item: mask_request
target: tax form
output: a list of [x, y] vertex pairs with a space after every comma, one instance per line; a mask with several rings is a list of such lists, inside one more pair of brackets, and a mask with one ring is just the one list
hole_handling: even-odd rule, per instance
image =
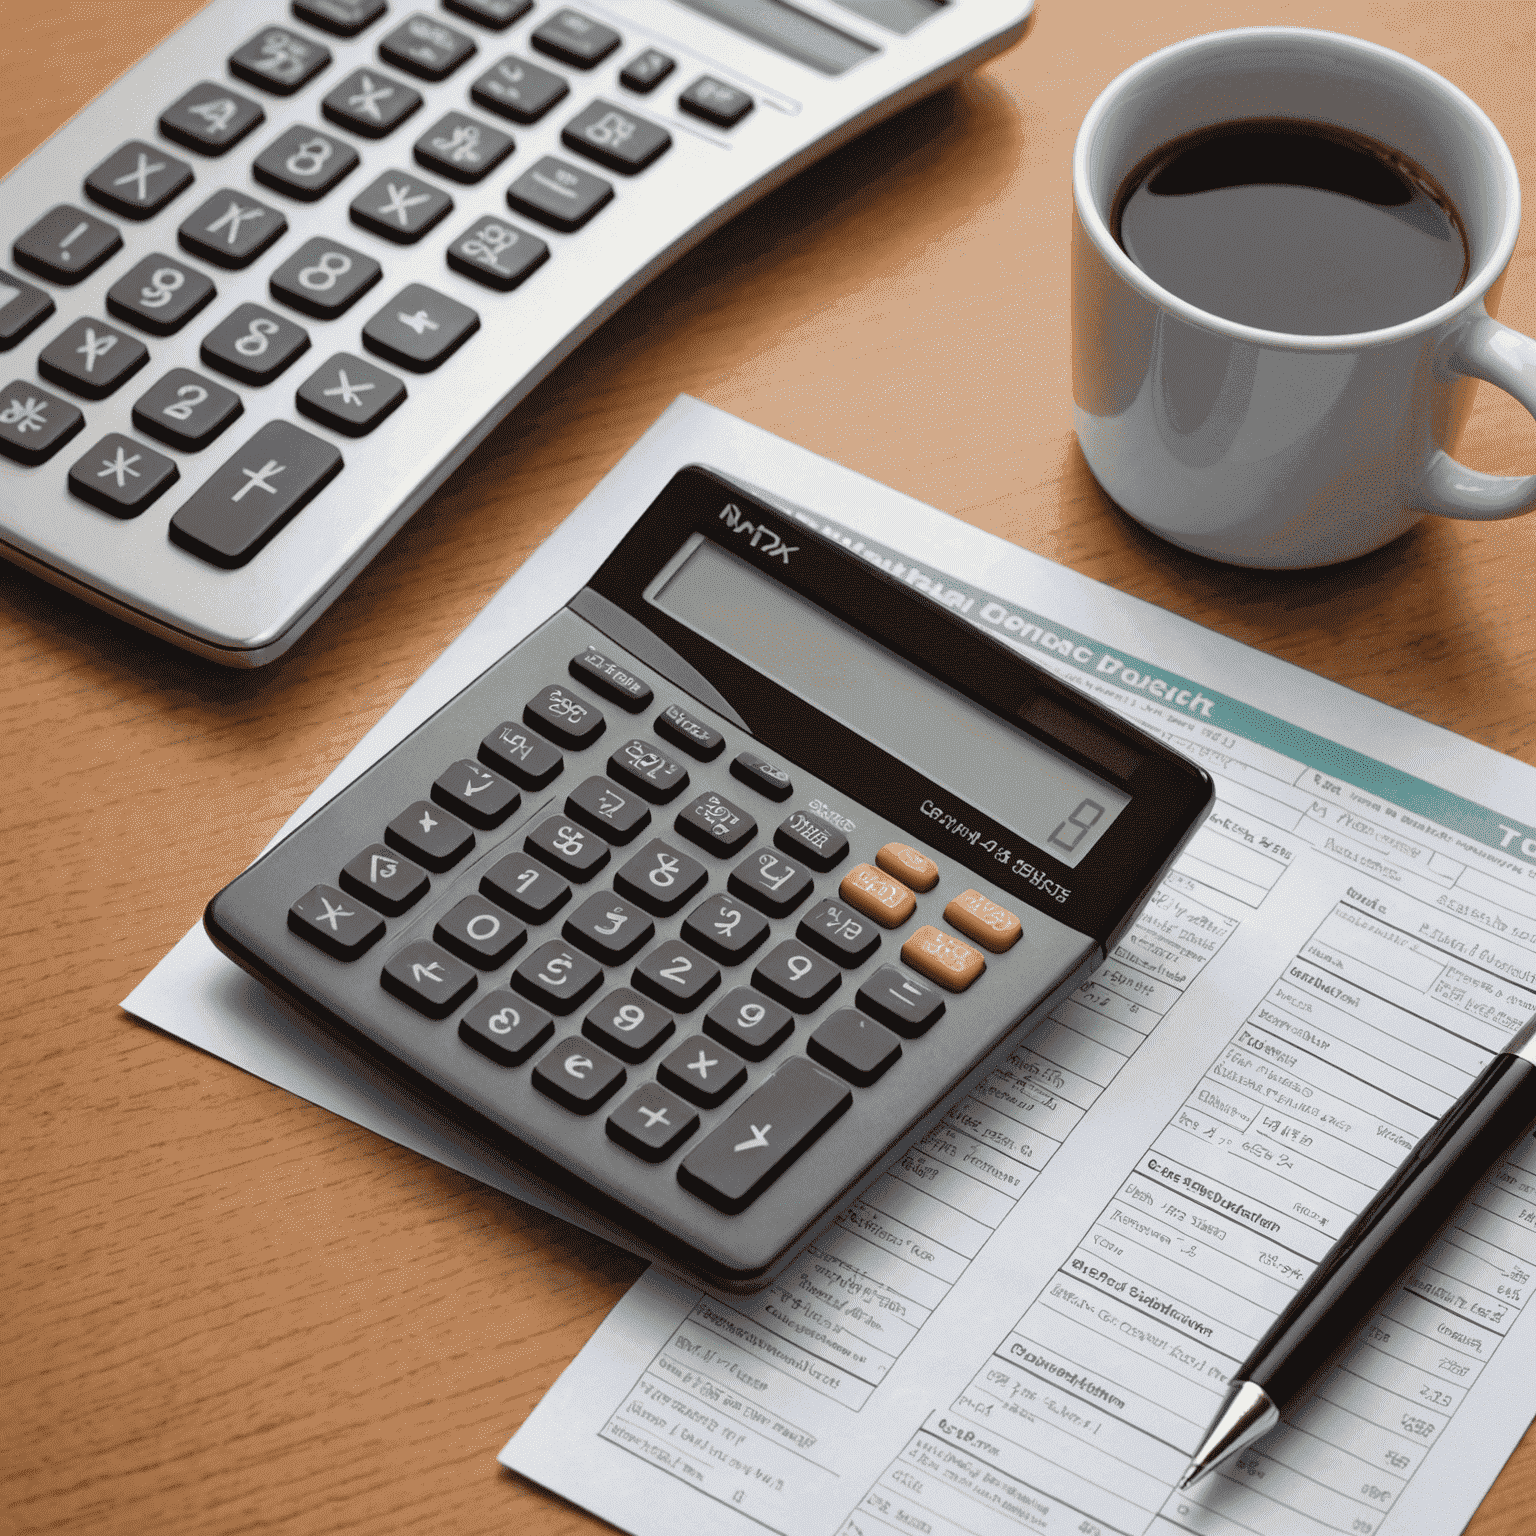
[[501, 1453], [502, 1462], [638, 1536], [774, 1531], [790, 1536], [1016, 1536], [1454, 1533], [1466, 1523], [1535, 1410], [1536, 1325], [1520, 1322], [1536, 1270], [1536, 1142], [1518, 1146], [1278, 1431], [1186, 1495], [1174, 1488], [1242, 1360], [1344, 1227], [1536, 1005], [1536, 829], [1536, 772], [981, 535], [923, 525], [915, 514], [902, 526], [808, 520], [1198, 759], [1217, 779], [1219, 804], [1107, 964], [764, 1293], [721, 1300], [653, 1269], [637, 1283]]

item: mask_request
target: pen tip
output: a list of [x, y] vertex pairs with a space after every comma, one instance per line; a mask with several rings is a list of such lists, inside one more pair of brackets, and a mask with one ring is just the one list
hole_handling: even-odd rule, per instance
[[1207, 1471], [1209, 1467], [1197, 1461], [1191, 1463], [1178, 1483], [1178, 1492], [1184, 1492], [1191, 1488]]

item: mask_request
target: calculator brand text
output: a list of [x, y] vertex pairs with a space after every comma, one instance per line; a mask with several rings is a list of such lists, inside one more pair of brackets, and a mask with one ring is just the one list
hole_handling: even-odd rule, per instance
[[791, 554], [797, 552], [798, 546], [788, 546], [777, 532], [763, 524], [754, 522], [744, 517], [738, 506], [733, 503], [722, 508], [719, 520], [725, 522], [732, 533], [739, 536], [747, 537], [752, 548], [761, 549], [766, 558], [778, 558], [787, 565]]

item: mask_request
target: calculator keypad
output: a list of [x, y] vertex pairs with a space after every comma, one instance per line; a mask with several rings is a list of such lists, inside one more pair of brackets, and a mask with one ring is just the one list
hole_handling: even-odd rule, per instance
[[161, 114], [158, 124], [161, 132], [175, 143], [209, 156], [223, 156], [265, 120], [265, 111], [257, 102], [220, 84], [202, 82], [180, 98]]
[[186, 219], [178, 229], [178, 241], [189, 253], [214, 265], [230, 269], [242, 269], [250, 265], [287, 231], [287, 220], [279, 210], [245, 194], [226, 190], [215, 194]]
[[38, 371], [48, 380], [90, 400], [104, 399], [149, 362], [148, 349], [136, 338], [103, 323], [83, 318], [77, 320], [45, 347], [38, 358]]
[[121, 434], [108, 434], [69, 470], [68, 486], [72, 495], [120, 519], [134, 518], [148, 508], [180, 478], [176, 462]]
[[569, 94], [570, 87], [562, 77], [536, 64], [510, 56], [500, 61], [476, 80], [471, 88], [471, 96], [475, 103], [516, 123], [529, 124], [537, 122], [556, 104]]
[[329, 49], [286, 28], [272, 26], [264, 28], [228, 57], [228, 68], [236, 77], [276, 95], [287, 96], [296, 92], [328, 66], [332, 58]]
[[386, 63], [430, 82], [442, 81], [477, 51], [477, 44], [467, 34], [418, 13], [385, 36], [379, 44], [379, 56]]
[[17, 264], [55, 283], [70, 285], [80, 282], [122, 248], [122, 237], [114, 226], [72, 205], [60, 205], [36, 221], [17, 238], [13, 246], [13, 255]]
[[417, 140], [413, 150], [415, 159], [426, 170], [456, 182], [471, 184], [481, 181], [513, 152], [514, 141], [511, 135], [476, 120], [464, 113], [455, 111], [447, 114]]
[[294, 400], [300, 413], [324, 426], [354, 438], [371, 432], [406, 399], [407, 391], [402, 381], [365, 360], [345, 353], [333, 357], [301, 385]]
[[252, 169], [256, 181], [297, 200], [310, 202], [320, 199], [359, 164], [359, 155], [349, 144], [319, 130], [296, 125], [287, 130], [255, 159]]
[[56, 395], [25, 380], [14, 380], [0, 394], [0, 453], [21, 464], [30, 466], [44, 463], [84, 428], [84, 417], [78, 409]]
[[201, 360], [208, 366], [243, 383], [258, 386], [268, 384], [310, 348], [308, 332], [291, 320], [250, 302], [241, 305], [209, 333], [200, 350]]
[[352, 71], [321, 100], [321, 111], [328, 120], [362, 137], [376, 139], [384, 137], [423, 105], [423, 97], [415, 89], [376, 70], [364, 68]]
[[215, 284], [206, 275], [172, 257], [156, 254], [145, 258], [109, 289], [106, 298], [106, 307], [111, 314], [157, 336], [173, 335], [211, 302], [216, 294]]
[[545, 156], [512, 184], [507, 193], [507, 200], [511, 208], [558, 231], [569, 233], [579, 230], [614, 197], [614, 189], [611, 183], [551, 156]]
[[124, 217], [140, 220], [152, 217], [192, 183], [194, 177], [191, 165], [153, 145], [135, 140], [126, 143], [95, 168], [85, 179], [84, 186], [88, 196], [112, 212]]

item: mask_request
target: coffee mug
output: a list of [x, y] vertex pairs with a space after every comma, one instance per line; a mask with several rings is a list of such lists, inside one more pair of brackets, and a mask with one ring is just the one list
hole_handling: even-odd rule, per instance
[[[1185, 549], [1247, 567], [1296, 568], [1334, 563], [1377, 549], [1431, 513], [1478, 520], [1512, 517], [1536, 507], [1536, 476], [1497, 476], [1469, 469], [1451, 456], [1471, 406], [1474, 379], [1491, 381], [1536, 415], [1536, 343], [1491, 318], [1518, 232], [1521, 195], [1512, 156], [1493, 123], [1465, 94], [1421, 64], [1373, 43], [1316, 30], [1264, 26], [1191, 38], [1142, 60], [1109, 84], [1087, 113], [1074, 148], [1073, 381], [1076, 432], [1089, 467], [1107, 494], [1137, 522]], [[1368, 137], [1417, 161], [1459, 210], [1468, 250], [1467, 277], [1446, 302], [1398, 324], [1348, 335], [1291, 334], [1259, 329], [1201, 309], [1151, 279], [1118, 244], [1111, 225], [1117, 191], [1158, 147], [1215, 124], [1297, 118]]]

